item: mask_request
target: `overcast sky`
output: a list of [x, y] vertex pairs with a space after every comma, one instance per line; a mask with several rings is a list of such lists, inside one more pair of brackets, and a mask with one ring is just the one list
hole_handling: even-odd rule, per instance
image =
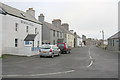
[[108, 38], [114, 34], [118, 31], [118, 1], [120, 0], [21, 0], [0, 0], [0, 2], [2, 2], [13, 7], [14, 7], [23, 11], [26, 11], [27, 9], [33, 7], [36, 12], [36, 19], [38, 15], [39, 16], [40, 13], [43, 13], [45, 17], [45, 21], [51, 23], [53, 19], [61, 19], [62, 23], [68, 23], [70, 25], [69, 28], [72, 29], [77, 32], [77, 34], [81, 36], [83, 34], [90, 38], [101, 39], [102, 37], [101, 33], [99, 32], [102, 30], [104, 30], [105, 36], [105, 38]]

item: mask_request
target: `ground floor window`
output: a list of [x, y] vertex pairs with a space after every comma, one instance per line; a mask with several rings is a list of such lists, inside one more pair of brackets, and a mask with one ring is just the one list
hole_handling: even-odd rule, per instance
[[29, 41], [25, 41], [25, 45], [29, 45]]
[[15, 39], [15, 47], [18, 47], [18, 39]]
[[53, 45], [55, 45], [55, 39], [53, 42]]

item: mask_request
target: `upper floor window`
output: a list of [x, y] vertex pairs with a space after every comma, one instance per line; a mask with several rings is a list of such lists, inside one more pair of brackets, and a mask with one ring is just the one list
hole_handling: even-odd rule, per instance
[[53, 30], [53, 35], [55, 38], [55, 30]]
[[66, 35], [65, 33], [65, 37], [66, 39]]
[[18, 31], [18, 23], [15, 23], [15, 31]]
[[62, 33], [61, 31], [60, 36], [62, 39]]
[[30, 31], [29, 30], [29, 26], [26, 26], [26, 32]]
[[37, 34], [37, 28], [35, 28], [35, 34]]
[[57, 31], [57, 37], [59, 37], [59, 31]]

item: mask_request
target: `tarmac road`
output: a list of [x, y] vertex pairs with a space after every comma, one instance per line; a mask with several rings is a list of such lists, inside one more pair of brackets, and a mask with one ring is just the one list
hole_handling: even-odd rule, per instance
[[89, 46], [88, 46], [81, 48], [76, 48], [72, 49], [71, 53], [69, 54], [61, 54], [61, 56], [57, 56], [53, 58], [41, 58], [38, 56], [28, 57], [10, 56], [6, 56], [2, 61], [2, 63], [3, 77], [8, 78], [8, 77], [17, 78], [118, 78], [118, 53], [107, 51], [104, 50], [100, 48], [98, 48], [93, 45]]

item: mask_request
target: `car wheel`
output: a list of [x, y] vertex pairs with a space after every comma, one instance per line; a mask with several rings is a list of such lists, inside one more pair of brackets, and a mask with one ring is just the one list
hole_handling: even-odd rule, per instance
[[40, 59], [42, 57], [44, 57], [40, 55]]
[[62, 54], [59, 52], [58, 55], [59, 56]]
[[51, 58], [54, 58], [54, 54], [53, 55], [52, 53]]

